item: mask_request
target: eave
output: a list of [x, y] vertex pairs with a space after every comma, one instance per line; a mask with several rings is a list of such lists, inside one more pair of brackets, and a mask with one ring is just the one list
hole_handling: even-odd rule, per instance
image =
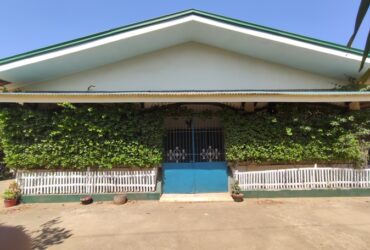
[[370, 92], [347, 91], [276, 91], [266, 90], [268, 91], [160, 91], [150, 92], [136, 91], [128, 92], [8, 92], [0, 93], [0, 103], [60, 103], [64, 102], [77, 103], [136, 103], [149, 102], [153, 103], [172, 102], [296, 102], [317, 103], [340, 102], [370, 102]]
[[163, 16], [140, 22], [93, 34], [91, 35], [68, 41], [45, 47], [16, 55], [0, 59], [0, 65], [11, 63], [20, 60], [51, 52], [86, 43], [118, 34], [129, 31], [164, 22], [173, 20], [191, 15], [199, 16], [233, 25], [258, 31], [260, 31], [287, 38], [333, 49], [344, 52], [358, 55], [362, 55], [363, 51], [359, 49], [346, 47], [342, 45], [305, 36], [272, 28], [256, 24], [207, 12], [194, 9], [187, 10]]
[[[361, 58], [362, 50], [350, 49], [344, 46], [266, 27], [196, 10], [188, 10], [177, 13], [99, 33], [89, 36], [18, 55], [0, 60], [0, 78], [21, 85], [53, 79], [89, 69], [94, 68], [171, 46], [192, 41], [216, 47], [268, 61], [343, 80], [349, 76], [359, 78], [358, 67]], [[370, 65], [369, 58], [365, 65], [365, 71]]]

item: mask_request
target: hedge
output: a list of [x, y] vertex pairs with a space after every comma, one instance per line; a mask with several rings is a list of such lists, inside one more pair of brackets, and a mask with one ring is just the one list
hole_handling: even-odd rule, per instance
[[170, 107], [145, 110], [136, 105], [118, 104], [82, 104], [78, 105], [64, 104], [43, 108], [31, 104], [22, 106], [13, 104], [0, 107], [0, 127], [1, 145], [6, 165], [11, 168], [28, 169], [36, 168], [53, 169], [84, 169], [88, 167], [109, 169], [115, 167], [150, 167], [160, 165], [163, 156], [164, 116], [198, 116], [203, 117], [218, 116], [222, 119], [224, 127], [226, 160], [236, 162], [244, 161], [257, 164], [336, 163], [352, 163], [360, 166], [364, 158], [362, 153], [368, 146], [370, 131], [370, 110], [351, 111], [328, 105], [298, 104], [278, 104], [254, 113], [249, 113], [224, 107], [220, 112], [209, 112], [195, 113], [175, 105]]

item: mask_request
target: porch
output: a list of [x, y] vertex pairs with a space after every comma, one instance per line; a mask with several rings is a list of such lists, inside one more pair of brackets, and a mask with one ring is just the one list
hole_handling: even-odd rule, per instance
[[[140, 168], [110, 170], [106, 167], [98, 165], [90, 170], [56, 169], [52, 171], [36, 171], [30, 170], [18, 173], [18, 182], [22, 188], [25, 199], [38, 200], [33, 196], [55, 196], [50, 200], [57, 199], [56, 195], [71, 196], [65, 200], [73, 201], [81, 194], [92, 194], [101, 199], [110, 199], [111, 195], [103, 196], [119, 192], [129, 192], [133, 198], [138, 197], [159, 199], [161, 194], [188, 193], [227, 193], [232, 182], [238, 180], [243, 192], [295, 191], [340, 190], [336, 195], [346, 195], [347, 190], [361, 190], [353, 195], [367, 195], [370, 187], [370, 175], [368, 169], [353, 169], [352, 158], [336, 158], [336, 150], [357, 150], [357, 144], [341, 144], [341, 148], [334, 148], [323, 145], [309, 144], [316, 139], [312, 138], [301, 141], [300, 137], [306, 138], [307, 131], [296, 125], [298, 120], [305, 118], [305, 111], [317, 113], [317, 117], [310, 116], [312, 121], [322, 121], [321, 116], [326, 118], [323, 124], [316, 128], [319, 134], [322, 128], [329, 129], [330, 122], [339, 119], [349, 119], [348, 124], [361, 121], [362, 117], [366, 117], [368, 110], [352, 111], [343, 104], [294, 104], [290, 106], [294, 112], [282, 104], [256, 103], [253, 112], [247, 109], [250, 103], [183, 103], [169, 104], [146, 103], [129, 106], [124, 106], [109, 104], [77, 104], [73, 109], [69, 107], [57, 109], [52, 105], [31, 106], [27, 104], [20, 108], [40, 114], [44, 113], [67, 112], [72, 121], [81, 119], [84, 112], [88, 112], [88, 121], [92, 123], [94, 131], [85, 130], [85, 124], [81, 124], [82, 131], [77, 125], [76, 130], [97, 142], [107, 141], [110, 135], [117, 132], [117, 124], [124, 127], [131, 122], [122, 116], [128, 111], [134, 122], [132, 129], [142, 145], [138, 148], [133, 144], [135, 152], [142, 147], [146, 147], [144, 152], [157, 152], [155, 157], [160, 157], [157, 165], [150, 168], [144, 165]], [[267, 156], [264, 152], [268, 143], [280, 143], [280, 139], [268, 138], [272, 127], [276, 136], [282, 137], [286, 144], [277, 155], [278, 149], [268, 151]], [[306, 154], [306, 150], [317, 147], [328, 149], [326, 157], [334, 157], [326, 163], [322, 162], [314, 169], [315, 162], [322, 161], [322, 154]], [[269, 170], [267, 166], [277, 166], [271, 163], [272, 158], [277, 163], [287, 161], [282, 170]], [[253, 167], [253, 171], [236, 167], [235, 163], [249, 158], [248, 168]], [[62, 130], [67, 134], [56, 133], [62, 138], [75, 138], [75, 131]], [[139, 163], [149, 155], [135, 155], [132, 162]], [[55, 156], [51, 153], [46, 159], [62, 159], [59, 150]], [[260, 156], [250, 154], [250, 149], [246, 150], [251, 144], [255, 148]], [[267, 159], [271, 162], [256, 164], [253, 160]], [[94, 132], [99, 130], [106, 131], [96, 138]], [[296, 149], [300, 144], [303, 150], [298, 152], [288, 150]], [[299, 168], [290, 169], [299, 162], [303, 162]], [[352, 127], [342, 133], [351, 135]], [[118, 115], [114, 112], [116, 108], [122, 112]], [[65, 114], [61, 113], [59, 119], [65, 119]], [[101, 123], [101, 117], [105, 117], [106, 123]], [[335, 146], [337, 136], [333, 136], [333, 142]], [[153, 123], [163, 118], [163, 123]], [[120, 159], [121, 151], [114, 158]], [[275, 123], [274, 119], [280, 121], [282, 125]], [[45, 127], [48, 129], [54, 131], [55, 127]], [[367, 103], [362, 103], [362, 108], [366, 107]], [[345, 163], [338, 168], [339, 162]], [[67, 146], [73, 145], [73, 139]], [[311, 159], [311, 163], [306, 163], [307, 159]], [[132, 134], [121, 134], [128, 137]], [[21, 164], [26, 162], [23, 157]], [[360, 126], [367, 126], [366, 122]], [[128, 158], [121, 158], [127, 162]], [[289, 123], [290, 130], [286, 129]], [[91, 146], [94, 151], [96, 146]]]

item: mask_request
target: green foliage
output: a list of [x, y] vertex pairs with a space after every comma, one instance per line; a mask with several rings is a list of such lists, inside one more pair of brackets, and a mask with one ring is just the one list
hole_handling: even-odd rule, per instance
[[11, 200], [16, 199], [20, 197], [20, 190], [16, 182], [12, 182], [9, 186], [9, 188], [5, 190], [3, 194], [3, 198], [6, 200]]
[[106, 104], [75, 105], [64, 103], [46, 108], [38, 108], [33, 105], [8, 105], [0, 108], [0, 140], [5, 163], [9, 168], [32, 169], [86, 169], [87, 167], [108, 169], [116, 167], [149, 167], [158, 165], [162, 162], [164, 133], [163, 122], [165, 116], [178, 117], [183, 116], [187, 117], [198, 116], [205, 118], [217, 115], [221, 117], [224, 127], [226, 160], [236, 162], [243, 161], [260, 164], [332, 163], [349, 163], [360, 164], [363, 158], [363, 149], [369, 148], [370, 134], [370, 110], [350, 111], [327, 105], [301, 104], [278, 104], [272, 109], [250, 113], [224, 108], [219, 113], [210, 111], [197, 113], [177, 105], [147, 110], [140, 109], [137, 105]]
[[[354, 30], [347, 44], [347, 47], [351, 47], [353, 42], [362, 23], [370, 6], [370, 1], [368, 0], [361, 0], [356, 19]], [[369, 31], [363, 54], [362, 60], [361, 62], [359, 71], [361, 71], [370, 52], [370, 33]]]
[[237, 179], [231, 187], [232, 189], [232, 194], [239, 194], [241, 193], [241, 189], [239, 185], [239, 181], [238, 183]]
[[1, 142], [5, 156], [4, 160], [8, 167], [14, 168], [81, 169], [89, 167], [109, 168], [116, 167], [148, 167], [158, 165], [161, 161], [162, 156], [163, 118], [155, 111], [145, 112], [132, 105], [75, 105], [65, 103], [51, 109], [37, 109], [30, 106], [14, 106], [2, 108], [0, 114], [0, 128]]
[[361, 84], [356, 82], [352, 82], [348, 84], [338, 85], [335, 89], [335, 90], [346, 91], [358, 91], [363, 92], [370, 91], [370, 85], [366, 84]]
[[3, 194], [3, 198], [6, 200], [12, 200], [17, 198], [16, 194], [14, 194], [11, 190], [7, 189], [6, 188]]
[[223, 113], [225, 132], [226, 159], [234, 162], [243, 161], [257, 163], [284, 164], [307, 163], [348, 163], [361, 164], [362, 158], [361, 146], [369, 147], [364, 143], [369, 140], [370, 110], [348, 111], [329, 106], [315, 105], [279, 104], [272, 110], [266, 110], [249, 114], [230, 110]]

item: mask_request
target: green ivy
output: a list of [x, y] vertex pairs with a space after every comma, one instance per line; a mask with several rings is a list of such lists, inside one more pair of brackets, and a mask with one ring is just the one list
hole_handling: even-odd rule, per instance
[[331, 106], [302, 104], [279, 104], [272, 108], [251, 114], [234, 111], [223, 112], [223, 117], [225, 129], [226, 158], [230, 161], [243, 161], [256, 163], [285, 164], [308, 163], [347, 163], [360, 164], [363, 159], [361, 148], [368, 145], [364, 142], [369, 141], [370, 115], [369, 110], [355, 111], [348, 111]]
[[260, 164], [334, 163], [349, 163], [360, 164], [363, 159], [363, 149], [368, 147], [370, 132], [370, 110], [351, 111], [327, 105], [301, 104], [279, 104], [264, 110], [251, 113], [225, 108], [218, 112], [207, 111], [196, 113], [178, 105], [174, 105], [146, 110], [137, 105], [119, 104], [86, 104], [74, 105], [65, 103], [60, 105], [41, 108], [36, 105], [7, 105], [0, 108], [0, 141], [6, 165], [11, 168], [30, 169], [35, 168], [58, 169], [84, 169], [88, 167], [109, 169], [115, 167], [150, 167], [159, 165], [162, 161], [164, 132], [163, 123], [166, 116], [177, 117], [184, 116], [188, 117], [197, 116], [208, 118], [212, 116], [218, 116], [222, 119], [224, 127], [226, 160], [237, 162], [243, 161]]
[[30, 106], [12, 106], [0, 109], [0, 131], [2, 147], [5, 155], [4, 160], [8, 167], [14, 168], [79, 169], [90, 167], [110, 168], [115, 167], [150, 167], [160, 164], [162, 157], [163, 119], [157, 111], [145, 112], [132, 105], [81, 105], [61, 104], [58, 108], [46, 109], [34, 108]]

